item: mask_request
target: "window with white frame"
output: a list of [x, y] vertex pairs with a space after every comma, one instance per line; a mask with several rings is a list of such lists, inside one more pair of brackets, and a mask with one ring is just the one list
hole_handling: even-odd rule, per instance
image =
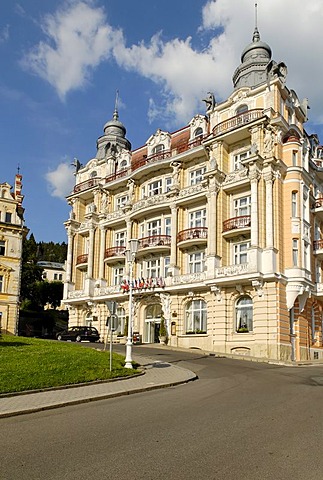
[[233, 155], [233, 159], [232, 164], [233, 170], [237, 170], [241, 169], [243, 160], [247, 159], [250, 155], [250, 150], [242, 152]]
[[207, 305], [205, 301], [200, 299], [196, 299], [189, 302], [186, 306], [185, 312], [186, 330], [186, 334], [198, 334], [207, 333]]
[[126, 231], [118, 231], [120, 232], [115, 232], [115, 246], [121, 247], [126, 245]]
[[205, 172], [206, 172], [206, 168], [204, 167], [199, 167], [201, 168], [190, 171], [189, 178], [189, 184], [191, 185], [195, 185], [200, 183], [203, 181]]
[[297, 201], [298, 193], [297, 191], [293, 191], [292, 194], [292, 217], [297, 217]]
[[0, 275], [0, 293], [4, 291], [4, 276], [2, 275]]
[[298, 266], [298, 250], [299, 252], [298, 243], [298, 239], [293, 239], [292, 242], [292, 256], [293, 266]]
[[234, 209], [233, 213], [235, 217], [245, 216], [250, 215], [251, 209], [251, 196], [243, 196], [245, 197], [241, 197], [234, 200], [234, 204], [233, 209]]
[[162, 193], [162, 179], [158, 180], [148, 184], [148, 196], [152, 196], [157, 195]]
[[205, 227], [206, 225], [206, 209], [202, 209], [200, 210], [196, 210], [189, 213], [189, 228], [201, 227]]
[[163, 144], [159, 144], [153, 148], [153, 154], [155, 154], [163, 152], [165, 149], [165, 145]]
[[165, 180], [165, 192], [169, 192], [171, 189], [173, 182], [173, 178], [171, 177], [166, 177]]
[[304, 184], [303, 197], [303, 220], [304, 220], [308, 221], [309, 217], [309, 206], [308, 208], [309, 202], [309, 194], [308, 196], [309, 191], [308, 186], [307, 188]]
[[5, 215], [5, 223], [11, 223], [12, 219], [12, 213], [10, 212], [6, 212]]
[[1, 240], [0, 243], [0, 255], [3, 256], [5, 255], [5, 241]]
[[248, 261], [248, 250], [250, 247], [250, 241], [245, 241], [247, 242], [241, 242], [233, 245], [233, 258], [234, 262], [232, 262], [236, 265], [242, 264], [246, 264]]
[[198, 251], [200, 252], [195, 252], [188, 254], [188, 269], [189, 273], [199, 273], [204, 271], [205, 261], [205, 252], [203, 251]]
[[194, 132], [194, 137], [196, 138], [202, 136], [203, 136], [203, 129], [200, 127], [198, 127]]
[[148, 261], [144, 263], [146, 263], [146, 274], [148, 278], [158, 278], [161, 276], [160, 259], [153, 259]]
[[167, 277], [168, 275], [170, 264], [170, 257], [164, 257], [164, 277]]
[[128, 201], [129, 200], [129, 196], [127, 195], [121, 195], [123, 196], [118, 196], [116, 199], [116, 205], [117, 209], [121, 209]]
[[114, 286], [121, 285], [122, 282], [124, 278], [124, 266], [117, 266], [113, 268], [113, 284]]
[[118, 327], [116, 331], [117, 334], [124, 334], [125, 332], [126, 320], [125, 309], [122, 307], [118, 307], [116, 310], [116, 314], [118, 318]]
[[236, 321], [236, 333], [247, 333], [253, 331], [253, 303], [251, 298], [247, 296], [243, 296], [238, 299], [236, 303], [235, 311]]
[[171, 217], [165, 217], [164, 222], [165, 220], [165, 235], [166, 235], [170, 236], [171, 234]]
[[308, 243], [304, 241], [304, 246], [303, 250], [304, 256], [304, 267], [307, 271], [308, 270], [310, 269], [309, 254], [309, 245]]
[[157, 219], [147, 223], [147, 236], [154, 236], [161, 235], [162, 231], [161, 226], [161, 219]]

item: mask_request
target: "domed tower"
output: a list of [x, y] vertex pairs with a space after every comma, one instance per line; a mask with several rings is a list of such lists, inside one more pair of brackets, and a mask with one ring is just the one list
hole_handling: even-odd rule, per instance
[[96, 157], [98, 160], [110, 157], [115, 157], [117, 153], [121, 150], [131, 151], [131, 145], [130, 141], [126, 137], [126, 129], [122, 122], [120, 122], [118, 113], [117, 102], [117, 97], [116, 99], [115, 109], [113, 114], [113, 118], [104, 125], [104, 135], [100, 137], [97, 141], [97, 153]]
[[268, 44], [260, 40], [260, 34], [256, 25], [253, 35], [252, 41], [243, 51], [241, 57], [241, 63], [234, 73], [233, 80], [234, 88], [237, 89], [243, 87], [248, 87], [253, 88], [267, 81], [268, 67], [271, 61], [272, 52]]

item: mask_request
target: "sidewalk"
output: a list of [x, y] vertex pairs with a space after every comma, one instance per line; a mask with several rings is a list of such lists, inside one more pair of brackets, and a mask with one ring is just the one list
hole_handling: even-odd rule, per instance
[[133, 359], [143, 367], [144, 373], [135, 377], [125, 378], [118, 380], [79, 386], [66, 387], [34, 393], [27, 393], [0, 397], [0, 418], [18, 415], [83, 403], [103, 399], [147, 391], [160, 388], [177, 385], [191, 381], [197, 378], [196, 374], [190, 371], [168, 363], [153, 360], [136, 354]]

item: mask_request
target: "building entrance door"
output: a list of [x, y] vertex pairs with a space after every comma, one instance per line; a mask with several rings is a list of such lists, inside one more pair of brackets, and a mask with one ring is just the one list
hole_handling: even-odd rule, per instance
[[161, 306], [160, 304], [155, 304], [147, 306], [145, 313], [144, 339], [144, 343], [158, 343], [159, 339], [160, 321], [162, 313]]

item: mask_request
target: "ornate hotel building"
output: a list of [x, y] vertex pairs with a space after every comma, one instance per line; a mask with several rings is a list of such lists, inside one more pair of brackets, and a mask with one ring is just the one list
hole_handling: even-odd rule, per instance
[[28, 230], [24, 225], [24, 220], [23, 216], [24, 210], [22, 206], [23, 196], [21, 192], [22, 188], [22, 176], [18, 173], [15, 177], [15, 183], [13, 191], [11, 185], [6, 182], [0, 184], [0, 333], [13, 334], [18, 334], [18, 327], [20, 296], [22, 249], [23, 238], [28, 234]]
[[143, 343], [155, 343], [158, 339], [161, 318], [165, 319], [169, 345], [187, 348], [197, 348], [222, 354], [238, 354], [277, 360], [302, 360], [322, 357], [323, 289], [322, 271], [323, 249], [323, 169], [321, 157], [323, 150], [316, 135], [308, 135], [303, 127], [307, 119], [307, 100], [301, 100], [286, 84], [287, 69], [285, 64], [273, 61], [270, 47], [260, 39], [259, 31], [255, 28], [252, 41], [242, 52], [241, 63], [233, 74], [233, 93], [223, 102], [217, 103], [211, 93], [205, 100], [207, 108], [206, 114], [197, 114], [184, 128], [171, 133], [158, 129], [141, 148], [132, 150], [117, 111], [104, 127], [104, 134], [98, 139], [96, 156], [85, 165], [76, 164], [76, 184], [68, 199], [71, 209], [70, 217], [65, 223], [68, 236], [68, 253], [64, 300], [69, 309], [70, 325], [92, 324], [98, 328], [102, 336], [106, 334], [107, 301], [116, 301], [121, 334], [129, 313], [129, 268], [125, 254], [129, 239], [139, 239], [139, 247], [135, 258], [133, 286], [133, 330], [140, 333]]

